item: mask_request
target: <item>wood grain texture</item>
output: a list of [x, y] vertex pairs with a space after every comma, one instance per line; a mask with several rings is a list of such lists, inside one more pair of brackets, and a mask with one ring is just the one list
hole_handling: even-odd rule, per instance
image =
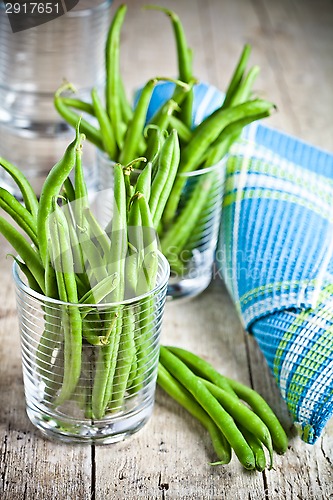
[[11, 250], [1, 239], [0, 255], [2, 283], [1, 288], [0, 315], [0, 392], [1, 396], [0, 417], [0, 498], [6, 500], [62, 498], [68, 500], [75, 498], [90, 498], [91, 488], [91, 448], [67, 446], [44, 440], [29, 421], [25, 411], [25, 403], [23, 387], [18, 328], [14, 291], [11, 275], [11, 258], [5, 259], [5, 255]]
[[[0, 497], [7, 500], [36, 499], [177, 499], [254, 499], [261, 500], [328, 499], [333, 497], [333, 422], [329, 423], [322, 436], [314, 446], [305, 445], [291, 430], [290, 448], [284, 456], [275, 456], [275, 469], [259, 474], [244, 471], [235, 458], [226, 467], [210, 466], [215, 457], [206, 431], [158, 388], [154, 413], [148, 424], [138, 434], [119, 444], [102, 447], [60, 445], [43, 439], [29, 422], [26, 415], [21, 374], [19, 342], [10, 259], [4, 259], [9, 248], [1, 238], [0, 341]], [[244, 43], [252, 43], [251, 64], [260, 64], [261, 72], [256, 87], [259, 94], [275, 102], [280, 110], [267, 123], [333, 152], [331, 116], [333, 105], [333, 7], [329, 0], [209, 0], [159, 0], [155, 3], [175, 9], [183, 21], [189, 43], [195, 52], [194, 67], [196, 75], [224, 90]], [[286, 429], [290, 429], [290, 421], [284, 404], [254, 339], [246, 335], [222, 282], [216, 275], [209, 289], [193, 301], [167, 304], [162, 336], [162, 343], [182, 345], [206, 358], [225, 374], [251, 385], [266, 398], [278, 414]], [[130, 0], [122, 36], [121, 52], [123, 77], [129, 94], [151, 76], [175, 76], [177, 72], [174, 41], [169, 20], [160, 12], [146, 12], [142, 11], [144, 0]], [[120, 3], [114, 0], [113, 12]]]

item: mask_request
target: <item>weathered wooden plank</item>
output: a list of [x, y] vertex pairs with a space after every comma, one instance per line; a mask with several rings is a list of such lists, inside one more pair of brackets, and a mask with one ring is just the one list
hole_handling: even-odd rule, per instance
[[91, 482], [91, 447], [73, 447], [51, 442], [44, 439], [29, 421], [25, 411], [25, 403], [22, 378], [18, 326], [13, 283], [11, 277], [11, 259], [5, 259], [5, 255], [11, 250], [1, 237], [0, 259], [1, 269], [0, 331], [0, 392], [1, 396], [0, 415], [0, 496], [3, 500], [20, 500], [33, 498], [40, 499], [63, 498], [67, 500], [75, 498], [90, 498]]
[[[333, 108], [333, 97], [330, 83], [333, 77], [332, 60], [331, 55], [333, 47], [332, 22], [333, 10], [331, 5], [327, 0], [323, 0], [320, 4], [284, 1], [280, 2], [257, 0], [238, 0], [234, 2], [221, 2], [214, 0], [201, 4], [201, 17], [206, 21], [202, 28], [213, 43], [210, 60], [217, 62], [217, 82], [213, 81], [220, 89], [225, 89], [237, 58], [245, 42], [252, 44], [251, 64], [257, 64], [262, 68], [255, 87], [259, 94], [273, 101], [278, 106], [278, 112], [265, 123], [295, 135], [326, 149], [331, 149], [333, 140], [329, 115], [326, 110]], [[209, 19], [212, 27], [210, 31]]]
[[[272, 50], [271, 41], [272, 34], [269, 26], [261, 21], [252, 2], [245, 0], [238, 0], [234, 2], [221, 2], [213, 0], [208, 3], [209, 16], [213, 43], [213, 52], [218, 80], [215, 84], [222, 90], [226, 89], [237, 61], [245, 43], [250, 43], [252, 50], [249, 66], [258, 65], [260, 69], [260, 74], [254, 85], [254, 89], [256, 94], [273, 102], [277, 105], [279, 111], [264, 122], [278, 128], [296, 132], [297, 125], [294, 117], [289, 110], [289, 104], [283, 79], [281, 78], [275, 52]], [[201, 10], [206, 10], [203, 5]], [[205, 30], [209, 29], [206, 24]]]
[[[292, 122], [282, 122], [282, 129], [328, 150], [333, 150], [333, 140], [332, 127], [330, 115], [327, 110], [333, 110], [333, 94], [332, 90], [333, 68], [332, 58], [333, 44], [333, 12], [332, 3], [327, 0], [322, 0], [318, 2], [283, 0], [279, 2], [258, 0], [251, 0], [257, 13], [262, 31], [259, 41], [265, 44], [263, 50], [267, 55], [273, 67], [277, 83], [284, 94], [284, 105], [280, 110], [280, 114], [283, 120], [288, 116], [292, 117]], [[281, 104], [277, 100], [278, 108]]]

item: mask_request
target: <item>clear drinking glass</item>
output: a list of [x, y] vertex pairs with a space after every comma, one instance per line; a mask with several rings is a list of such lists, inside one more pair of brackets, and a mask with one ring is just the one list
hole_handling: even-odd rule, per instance
[[21, 341], [23, 374], [27, 413], [32, 423], [47, 437], [70, 442], [105, 444], [120, 441], [136, 432], [148, 421], [153, 409], [159, 352], [159, 342], [169, 271], [168, 261], [159, 253], [157, 285], [151, 292], [119, 303], [105, 304], [71, 304], [48, 298], [32, 290], [23, 280], [18, 265], [13, 265]]
[[[22, 31], [13, 33], [5, 10], [5, 2], [0, 3], [0, 155], [15, 164], [22, 170], [38, 194], [47, 174], [71, 139], [72, 129], [64, 122], [55, 109], [53, 103], [54, 93], [65, 79], [74, 84], [80, 98], [88, 100], [92, 86], [102, 87], [104, 80], [104, 47], [111, 18], [111, 8], [112, 0], [80, 0], [75, 8], [60, 17], [41, 25]], [[88, 185], [92, 182], [94, 163], [94, 148], [88, 143], [85, 148], [83, 159], [86, 168]], [[14, 184], [6, 173], [1, 173], [0, 182], [16, 194]]]
[[[167, 230], [159, 232], [161, 251], [168, 259], [171, 269], [171, 274], [168, 285], [167, 298], [172, 299], [189, 298], [194, 297], [204, 291], [211, 282], [221, 216], [224, 187], [226, 161], [226, 157], [211, 167], [179, 175], [184, 181], [184, 186], [176, 214], [175, 219]], [[98, 195], [95, 201], [98, 217], [104, 226], [108, 223], [112, 209], [113, 169], [114, 162], [103, 152], [97, 151], [97, 175]]]

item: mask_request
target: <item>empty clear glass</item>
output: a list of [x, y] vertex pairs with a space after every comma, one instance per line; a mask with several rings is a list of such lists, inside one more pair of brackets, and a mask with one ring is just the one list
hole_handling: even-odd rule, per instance
[[[81, 99], [88, 99], [92, 86], [102, 86], [104, 81], [104, 47], [111, 18], [111, 0], [80, 0], [75, 8], [58, 18], [41, 25], [22, 31], [13, 33], [5, 10], [5, 3], [0, 3], [0, 155], [18, 166], [26, 175], [38, 193], [47, 173], [57, 160], [72, 137], [72, 131], [57, 113], [53, 104], [54, 93], [65, 79], [74, 84]], [[84, 153], [84, 162], [87, 168], [89, 182], [89, 171], [94, 165], [93, 149], [88, 143]], [[5, 185], [16, 194], [14, 185], [6, 174], [1, 173], [0, 184]]]

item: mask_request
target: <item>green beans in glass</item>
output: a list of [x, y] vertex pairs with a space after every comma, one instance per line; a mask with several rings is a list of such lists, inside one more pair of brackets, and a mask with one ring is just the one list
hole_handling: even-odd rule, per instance
[[[148, 203], [141, 192], [129, 193], [126, 173], [130, 166], [114, 165], [114, 187], [112, 197], [112, 216], [106, 229], [101, 226], [90, 205], [81, 162], [83, 136], [78, 121], [75, 139], [67, 148], [63, 157], [51, 170], [44, 183], [39, 201], [31, 186], [19, 169], [0, 158], [0, 162], [20, 189], [25, 206], [21, 205], [10, 193], [3, 189], [0, 193], [0, 208], [20, 227], [20, 232], [5, 217], [0, 217], [0, 231], [18, 254], [14, 259], [14, 273], [22, 348], [22, 358], [27, 409], [31, 421], [46, 435], [66, 441], [106, 443], [120, 440], [141, 428], [152, 413], [158, 362], [159, 339], [170, 266], [159, 250]], [[73, 182], [69, 177], [73, 172]]]
[[[159, 351], [159, 342], [168, 274], [168, 265], [165, 258], [159, 253], [156, 287], [146, 294], [117, 303], [68, 303], [46, 297], [30, 288], [18, 266], [14, 263], [14, 274], [21, 341], [23, 371], [27, 413], [32, 423], [45, 435], [62, 441], [103, 444], [116, 442], [138, 431], [149, 419], [153, 410]], [[117, 320], [121, 316], [121, 327], [116, 337]], [[117, 280], [111, 278], [111, 288], [117, 285]], [[143, 368], [139, 373], [138, 357]], [[149, 306], [149, 314], [143, 313]]]
[[210, 283], [212, 278], [215, 253], [220, 223], [224, 185], [226, 158], [214, 165], [204, 169], [182, 174], [178, 174], [177, 179], [181, 179], [184, 184], [175, 216], [171, 224], [163, 223], [163, 219], [159, 230], [161, 249], [168, 260], [171, 268], [171, 274], [168, 286], [168, 295], [174, 299], [194, 297], [204, 291]]

